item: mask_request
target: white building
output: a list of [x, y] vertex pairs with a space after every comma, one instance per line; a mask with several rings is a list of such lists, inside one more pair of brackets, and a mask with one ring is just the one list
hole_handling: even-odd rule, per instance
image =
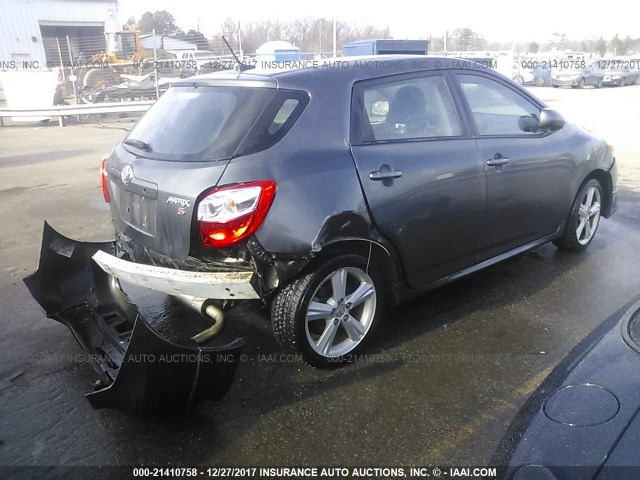
[[64, 62], [69, 60], [69, 45], [72, 56], [77, 57], [81, 52], [88, 55], [106, 50], [105, 32], [114, 32], [122, 29], [118, 16], [118, 0], [1, 0], [2, 13], [0, 17], [0, 70], [9, 68], [10, 62], [15, 62], [17, 69], [25, 62], [38, 62], [41, 68], [47, 61], [58, 64], [61, 55]]
[[140, 35], [140, 44], [143, 49], [153, 49], [154, 47], [157, 49], [171, 51], [192, 51], [198, 49], [196, 44], [191, 42], [186, 41], [175, 38], [168, 35], [160, 34], [156, 34], [154, 38], [153, 34]]

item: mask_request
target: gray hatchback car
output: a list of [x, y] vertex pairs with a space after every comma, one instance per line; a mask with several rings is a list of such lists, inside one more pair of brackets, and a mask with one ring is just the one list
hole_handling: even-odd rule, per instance
[[97, 249], [92, 260], [113, 278], [169, 294], [216, 322], [193, 339], [204, 346], [217, 334], [225, 310], [243, 299], [260, 299], [270, 306], [274, 334], [281, 345], [299, 352], [313, 366], [330, 367], [353, 358], [373, 335], [385, 302], [393, 304], [553, 240], [559, 248], [583, 251], [593, 239], [601, 219], [615, 211], [616, 164], [608, 143], [569, 123], [521, 86], [481, 65], [449, 58], [390, 56], [331, 61], [309, 68], [209, 74], [176, 82], [102, 162], [102, 186], [117, 231], [113, 250]]

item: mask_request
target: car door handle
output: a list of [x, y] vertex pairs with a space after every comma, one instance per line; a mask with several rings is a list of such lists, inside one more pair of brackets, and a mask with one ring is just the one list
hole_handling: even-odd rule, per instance
[[379, 170], [374, 171], [370, 172], [369, 177], [371, 180], [378, 181], [386, 179], [393, 179], [401, 177], [403, 174], [401, 171], [395, 170], [390, 166], [386, 164], [380, 166]]
[[502, 166], [508, 164], [510, 161], [510, 159], [505, 157], [499, 157], [497, 158], [495, 157], [488, 160], [487, 160], [486, 164], [489, 166]]

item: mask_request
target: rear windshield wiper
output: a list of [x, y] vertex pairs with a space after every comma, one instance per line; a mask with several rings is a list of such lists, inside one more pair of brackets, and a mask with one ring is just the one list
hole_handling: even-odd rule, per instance
[[151, 152], [151, 148], [149, 144], [143, 141], [136, 139], [132, 139], [128, 138], [123, 141], [123, 143], [134, 147], [140, 150], [147, 151]]

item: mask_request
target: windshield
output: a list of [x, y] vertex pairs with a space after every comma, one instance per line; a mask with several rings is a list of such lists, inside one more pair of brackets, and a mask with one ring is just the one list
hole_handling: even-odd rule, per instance
[[126, 59], [132, 56], [136, 52], [136, 48], [135, 33], [117, 33], [115, 36], [115, 53], [117, 58], [122, 59]]
[[268, 88], [242, 87], [172, 87], [155, 103], [134, 128], [124, 142], [126, 148], [141, 156], [164, 160], [199, 161], [228, 159], [233, 156], [250, 127], [274, 95], [276, 91]]

